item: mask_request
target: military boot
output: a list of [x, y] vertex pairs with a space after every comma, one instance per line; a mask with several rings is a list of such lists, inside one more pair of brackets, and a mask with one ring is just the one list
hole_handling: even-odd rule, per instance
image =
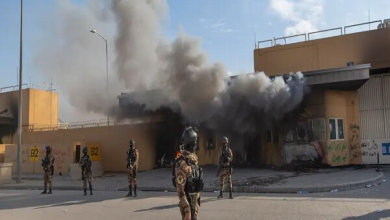
[[129, 186], [129, 191], [126, 197], [128, 197], [132, 196], [132, 186]]
[[87, 189], [84, 189], [84, 196], [88, 195], [87, 194]]
[[40, 194], [47, 194], [47, 190], [45, 188], [44, 191]]
[[232, 190], [229, 190], [229, 198], [232, 199], [233, 199], [232, 192]]
[[223, 191], [221, 189], [219, 196], [216, 198], [223, 198]]
[[93, 195], [92, 183], [90, 183], [89, 186], [90, 191], [90, 195]]
[[48, 194], [52, 194], [52, 190], [50, 188]]

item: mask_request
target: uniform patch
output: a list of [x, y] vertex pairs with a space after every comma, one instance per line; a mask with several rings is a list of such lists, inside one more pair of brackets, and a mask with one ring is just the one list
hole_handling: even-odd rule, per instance
[[176, 179], [178, 184], [183, 184], [184, 182], [184, 177], [182, 175], [178, 175]]

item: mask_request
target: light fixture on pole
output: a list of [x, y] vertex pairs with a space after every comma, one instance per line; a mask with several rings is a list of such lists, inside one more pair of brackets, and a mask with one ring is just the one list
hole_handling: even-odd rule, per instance
[[[107, 39], [102, 36], [101, 34], [96, 31], [97, 30], [92, 29], [92, 30], [89, 31], [94, 34], [98, 34], [105, 42], [106, 46], [106, 74], [107, 80], [106, 84], [107, 90], [107, 102], [108, 104], [109, 96], [108, 79], [108, 50]], [[109, 121], [109, 110], [108, 108], [107, 117], [107, 121], [108, 125], [110, 124]]]

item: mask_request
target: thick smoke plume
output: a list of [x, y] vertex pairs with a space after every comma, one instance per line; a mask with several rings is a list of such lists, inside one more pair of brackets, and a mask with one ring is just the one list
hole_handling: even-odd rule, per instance
[[[167, 107], [181, 114], [187, 122], [198, 124], [207, 124], [210, 128], [223, 130], [227, 128], [235, 132], [251, 132], [256, 130], [256, 121], [261, 120], [266, 121], [279, 120], [288, 112], [294, 109], [301, 101], [307, 89], [303, 75], [299, 73], [271, 79], [263, 73], [241, 75], [234, 79], [230, 79], [223, 63], [209, 63], [207, 53], [202, 50], [200, 40], [180, 32], [177, 38], [172, 42], [168, 42], [161, 34], [162, 22], [167, 20], [168, 9], [167, 2], [163, 0], [126, 0], [92, 1], [86, 6], [76, 6], [64, 0], [59, 2], [60, 10], [57, 27], [53, 31], [55, 35], [64, 40], [58, 45], [50, 39], [44, 48], [39, 48], [40, 53], [36, 63], [43, 73], [50, 75], [54, 70], [59, 77], [62, 89], [71, 97], [71, 104], [87, 111], [103, 112], [116, 101], [115, 95], [121, 92], [133, 92], [131, 103], [143, 105], [148, 110], [157, 110], [163, 107]], [[92, 27], [100, 27], [102, 23], [106, 36], [116, 40], [109, 45], [115, 48], [115, 52], [110, 61], [110, 88], [116, 88], [111, 92], [110, 101], [104, 98], [103, 76], [97, 76], [97, 72], [101, 73], [103, 52], [101, 48], [96, 48], [97, 40], [87, 32]], [[79, 77], [91, 77], [92, 83], [80, 83]], [[71, 33], [65, 34], [63, 28], [72, 29]]]

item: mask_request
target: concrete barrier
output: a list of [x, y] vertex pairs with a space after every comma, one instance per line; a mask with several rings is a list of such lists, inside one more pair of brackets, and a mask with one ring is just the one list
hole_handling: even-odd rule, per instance
[[[75, 164], [69, 164], [68, 167], [68, 173], [72, 180], [74, 181], [81, 180], [82, 177], [81, 172], [81, 167], [77, 164], [73, 163]], [[103, 168], [101, 164], [101, 162], [93, 162], [92, 165], [92, 177], [98, 177], [103, 175], [104, 173]]]
[[12, 182], [12, 167], [13, 163], [0, 163], [0, 184], [7, 184]]

